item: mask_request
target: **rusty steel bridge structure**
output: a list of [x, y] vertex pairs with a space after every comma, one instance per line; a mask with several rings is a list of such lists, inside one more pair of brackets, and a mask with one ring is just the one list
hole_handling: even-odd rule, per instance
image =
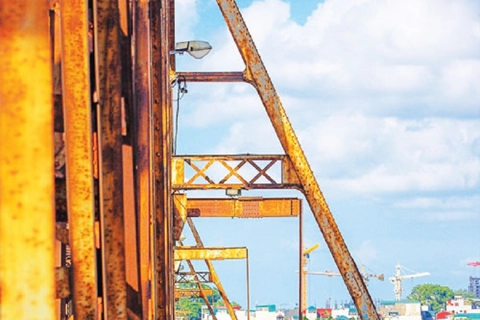
[[[222, 198], [188, 198], [189, 190], [293, 189], [299, 191], [308, 204], [361, 318], [379, 319], [367, 288], [328, 206], [235, 1], [215, 0], [245, 64], [245, 70], [236, 72], [178, 72], [175, 63], [175, 0], [19, 0], [0, 3], [0, 320], [41, 319], [175, 319], [175, 299], [187, 296], [205, 297], [212, 293], [199, 284], [211, 282], [215, 284], [233, 320], [236, 316], [211, 261], [217, 259], [245, 259], [248, 254], [246, 248], [205, 248], [194, 223], [195, 219], [205, 217], [299, 217], [303, 204], [299, 198], [230, 197]], [[172, 153], [174, 125], [172, 84], [182, 82], [244, 82], [253, 86], [259, 96], [284, 152], [276, 155], [180, 155]], [[181, 233], [188, 226], [193, 234], [197, 245], [188, 247], [182, 244]], [[196, 271], [191, 260], [205, 260], [209, 272]], [[214, 166], [223, 168], [226, 174], [217, 180], [208, 170]], [[175, 285], [187, 281], [198, 282], [198, 289], [179, 288]], [[177, 270], [175, 266], [181, 260], [188, 262], [188, 270]], [[255, 174], [247, 177], [241, 169], [248, 166]], [[212, 306], [207, 305], [214, 319]]]

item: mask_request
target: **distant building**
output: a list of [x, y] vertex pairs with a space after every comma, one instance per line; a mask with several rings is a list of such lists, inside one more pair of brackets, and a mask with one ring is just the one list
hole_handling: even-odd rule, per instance
[[423, 318], [421, 303], [419, 301], [401, 300], [399, 301], [382, 301], [379, 306], [378, 311], [385, 320], [422, 320]]
[[324, 319], [328, 319], [332, 314], [332, 309], [330, 308], [317, 308], [317, 318]]
[[470, 300], [464, 298], [460, 296], [456, 296], [452, 299], [447, 301], [446, 304], [446, 311], [450, 312], [455, 315], [459, 314], [476, 313], [480, 314], [480, 309], [477, 309], [476, 305]]
[[332, 315], [333, 319], [339, 320], [354, 319], [359, 319], [358, 313], [356, 308], [354, 307], [344, 306], [344, 307], [337, 309], [333, 309], [332, 311]]
[[[237, 307], [234, 307], [234, 311], [236, 316], [238, 320], [248, 320], [246, 319], [255, 320], [286, 320], [285, 314], [282, 310], [278, 310], [274, 304], [269, 305], [257, 305], [255, 310], [241, 310]], [[225, 306], [221, 306], [214, 309], [215, 315], [218, 320], [232, 320]], [[202, 308], [202, 320], [211, 320], [212, 316], [208, 312], [207, 308]]]
[[465, 313], [463, 314], [458, 314], [454, 315], [454, 316], [453, 320], [480, 320], [480, 313]]
[[441, 311], [436, 314], [436, 320], [449, 320], [453, 319], [453, 313], [449, 311]]
[[475, 298], [480, 298], [480, 277], [470, 277], [469, 280], [468, 292], [473, 294], [477, 297]]

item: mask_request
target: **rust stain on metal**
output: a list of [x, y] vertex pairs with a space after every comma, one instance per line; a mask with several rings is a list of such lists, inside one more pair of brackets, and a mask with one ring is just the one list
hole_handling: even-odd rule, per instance
[[71, 291], [70, 285], [71, 277], [71, 269], [65, 266], [61, 267], [59, 267], [55, 268], [56, 291], [56, 298], [58, 299], [62, 299], [70, 297], [72, 292]]
[[188, 82], [246, 82], [246, 78], [244, 72], [178, 72], [176, 75], [178, 79], [183, 79]]
[[[246, 66], [273, 126], [283, 148], [285, 152], [289, 157], [301, 183], [303, 191], [321, 231], [336, 263], [344, 279], [346, 285], [356, 305], [362, 319], [378, 319], [375, 307], [356, 265], [352, 258], [336, 224], [310, 167], [273, 85], [237, 6], [234, 0], [217, 0], [218, 4]], [[354, 280], [346, 276], [348, 273]]]
[[220, 247], [210, 247], [206, 248], [192, 247], [174, 247], [174, 256], [175, 260], [215, 260], [238, 259], [245, 259], [247, 256], [247, 251], [245, 247], [232, 247], [228, 248]]
[[297, 198], [274, 198], [252, 197], [239, 197], [237, 198], [188, 198], [185, 203], [188, 217], [230, 217], [251, 218], [274, 217], [292, 217], [300, 215], [301, 205], [301, 200]]
[[152, 155], [153, 151], [152, 123], [152, 114], [150, 76], [150, 35], [149, 4], [148, 0], [135, 1], [133, 11], [133, 28], [132, 33], [134, 46], [133, 51], [133, 75], [134, 79], [133, 98], [134, 109], [132, 122], [134, 162], [135, 198], [139, 263], [140, 273], [140, 286], [142, 313], [145, 318], [151, 317], [150, 298], [151, 300], [150, 290], [152, 254], [151, 249], [153, 241], [153, 236], [151, 228], [153, 202], [153, 160]]
[[152, 89], [154, 146], [154, 188], [155, 192], [154, 209], [154, 223], [153, 232], [155, 243], [153, 247], [157, 250], [153, 254], [154, 264], [153, 269], [155, 282], [153, 291], [155, 319], [166, 320], [174, 318], [174, 271], [173, 248], [174, 239], [172, 235], [174, 226], [171, 182], [172, 132], [173, 117], [171, 85], [169, 76], [175, 64], [174, 57], [169, 53], [175, 47], [174, 32], [174, 18], [175, 0], [154, 0], [150, 2], [152, 15], [151, 16]]
[[180, 240], [181, 234], [183, 230], [187, 217], [187, 198], [186, 194], [175, 194], [173, 198], [174, 206], [173, 205], [174, 211], [174, 238], [176, 241]]
[[[175, 300], [177, 300], [181, 298], [201, 297], [202, 293], [202, 290], [199, 288], [194, 288], [190, 289], [176, 289], [175, 292]], [[203, 292], [206, 296], [212, 295], [214, 290], [210, 289], [203, 289]]]
[[67, 223], [63, 222], [57, 222], [56, 225], [56, 239], [64, 244], [68, 245], [69, 243], [69, 234], [68, 227]]
[[[286, 188], [297, 189], [301, 189], [301, 183], [288, 157], [284, 155], [255, 155], [248, 154], [244, 155], [214, 155], [196, 156], [186, 155], [173, 157], [172, 186], [176, 190], [197, 189], [281, 189]], [[219, 174], [219, 168], [225, 172], [224, 176], [217, 179], [211, 178], [209, 168], [215, 168], [214, 176]], [[185, 176], [185, 166], [189, 167], [193, 173], [190, 177]], [[247, 169], [250, 175], [242, 173], [242, 169]]]
[[64, 106], [67, 172], [66, 176], [67, 186], [67, 203], [70, 226], [69, 234], [73, 269], [73, 285], [72, 292], [74, 297], [73, 306], [75, 316], [86, 319], [95, 317], [97, 313], [96, 266], [94, 231], [94, 204], [91, 126], [89, 66], [88, 57], [89, 53], [86, 35], [88, 31], [87, 10], [87, 1], [77, 0], [65, 3], [62, 7], [62, 16], [63, 76], [64, 90], [63, 94]]
[[0, 57], [0, 184], [0, 277], [1, 298], [0, 319], [55, 319], [55, 283], [53, 271], [55, 266], [54, 239], [54, 159], [52, 70], [48, 22], [48, 2], [15, 1], [2, 3], [0, 7], [0, 35], [2, 50]]
[[120, 17], [118, 0], [97, 0], [95, 13], [97, 22], [96, 55], [98, 74], [98, 94], [99, 104], [97, 108], [99, 123], [98, 133], [99, 137], [99, 155], [100, 209], [102, 245], [102, 253], [104, 273], [103, 301], [105, 318], [126, 319], [127, 315], [126, 306], [126, 290], [125, 251], [123, 193], [122, 120], [121, 116], [122, 100], [122, 91], [120, 49]]

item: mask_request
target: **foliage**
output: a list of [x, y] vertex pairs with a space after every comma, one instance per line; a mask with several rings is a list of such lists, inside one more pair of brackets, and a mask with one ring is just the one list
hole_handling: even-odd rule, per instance
[[411, 292], [407, 299], [420, 301], [423, 304], [428, 304], [434, 312], [438, 312], [444, 309], [445, 303], [449, 300], [453, 298], [455, 294], [449, 287], [436, 284], [422, 284], [414, 287]]
[[[185, 313], [185, 315], [188, 319], [193, 320], [201, 319], [201, 312], [202, 306], [206, 305], [205, 301], [200, 297], [184, 297], [179, 299], [176, 303], [175, 308]], [[208, 301], [213, 308], [224, 306], [224, 303], [218, 290], [218, 289], [202, 283], [202, 288], [207, 290], [211, 290], [213, 294], [207, 296]], [[191, 282], [193, 283], [180, 283], [179, 286], [180, 289], [192, 289], [198, 287], [197, 283]], [[231, 302], [231, 306], [239, 306], [239, 304], [235, 302]]]
[[471, 293], [464, 289], [457, 289], [459, 290], [455, 290], [454, 293], [455, 296], [461, 296], [466, 299], [474, 299], [476, 298], [475, 294]]

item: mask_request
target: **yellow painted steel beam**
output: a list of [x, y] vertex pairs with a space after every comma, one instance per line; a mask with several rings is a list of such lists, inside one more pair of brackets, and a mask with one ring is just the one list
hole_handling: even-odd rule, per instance
[[175, 260], [215, 260], [238, 259], [247, 259], [247, 248], [243, 247], [229, 247], [231, 248], [217, 247], [202, 248], [196, 247], [174, 247], [174, 256]]
[[174, 218], [174, 239], [179, 242], [187, 217], [187, 195], [184, 193], [180, 193], [178, 194], [174, 194], [173, 198]]
[[303, 256], [306, 256], [319, 247], [319, 245], [317, 242], [316, 244], [309, 248], [304, 250], [302, 253]]
[[297, 198], [273, 198], [251, 197], [240, 197], [238, 198], [223, 198], [209, 199], [191, 198], [187, 199], [187, 213], [188, 217], [228, 217], [251, 218], [278, 217], [295, 217], [299, 215], [301, 211], [301, 200]]
[[[248, 154], [246, 155], [180, 155], [172, 157], [172, 188], [177, 190], [200, 189], [283, 189], [287, 188], [294, 189], [301, 189], [301, 184], [294, 168], [288, 156], [284, 155], [254, 155]], [[224, 173], [223, 177], [213, 178], [220, 174]], [[244, 169], [248, 169], [248, 174], [242, 173]], [[211, 175], [209, 169], [212, 168]], [[187, 175], [187, 171], [192, 173]]]
[[92, 116], [90, 102], [90, 80], [89, 51], [87, 39], [88, 25], [87, 0], [78, 0], [76, 1], [65, 1], [61, 8], [63, 84], [64, 125], [65, 129], [66, 153], [67, 210], [69, 223], [69, 239], [73, 269], [72, 287], [74, 316], [80, 318], [94, 318], [97, 314], [97, 295], [96, 260], [94, 226], [94, 202], [92, 140]]
[[175, 289], [175, 299], [178, 300], [179, 298], [196, 297], [200, 297], [201, 293], [203, 292], [205, 296], [213, 295], [213, 290], [211, 289], [204, 289], [200, 290], [199, 288], [194, 288], [190, 289]]
[[2, 1], [0, 8], [0, 39], [1, 44], [0, 65], [0, 238], [0, 319], [55, 319], [55, 281], [54, 276], [55, 262], [54, 241], [55, 237], [54, 196], [54, 158], [52, 69], [48, 22], [48, 1]]

